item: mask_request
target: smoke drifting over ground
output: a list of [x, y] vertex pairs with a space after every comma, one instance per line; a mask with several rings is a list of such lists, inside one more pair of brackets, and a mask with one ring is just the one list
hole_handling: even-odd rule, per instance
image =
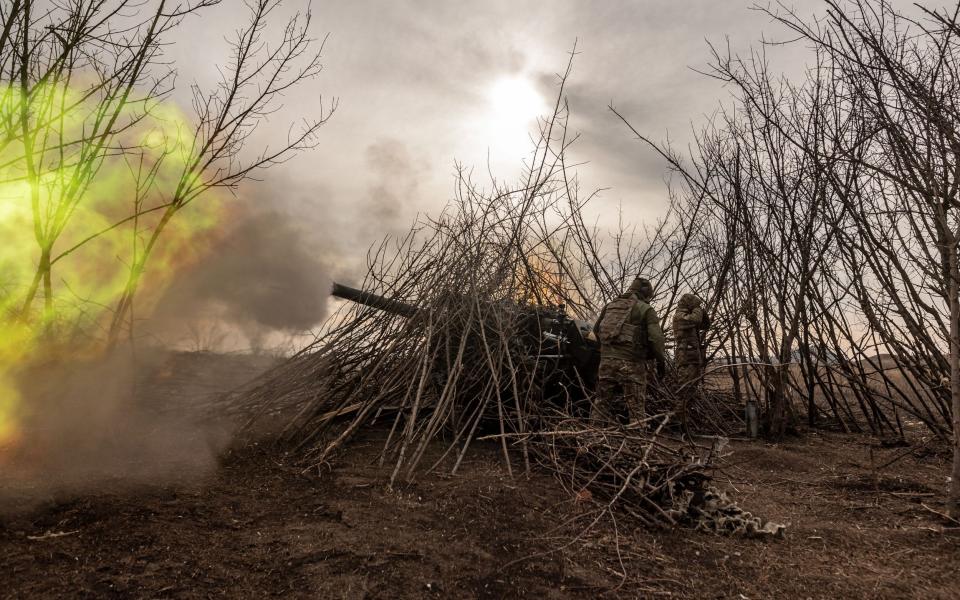
[[0, 450], [0, 512], [19, 511], [41, 502], [81, 493], [112, 491], [138, 485], [196, 484], [215, 469], [219, 455], [233, 439], [235, 425], [210, 411], [213, 398], [241, 384], [272, 364], [267, 356], [172, 352], [164, 348], [223, 351], [267, 348], [318, 325], [326, 315], [330, 281], [318, 240], [308, 238], [284, 213], [259, 210], [241, 202], [233, 205], [240, 217], [215, 239], [196, 242], [207, 249], [200, 260], [176, 274], [151, 313], [138, 314], [134, 328], [135, 348], [119, 348], [102, 356], [80, 343], [70, 352], [56, 350], [54, 359], [33, 361], [22, 367], [15, 384], [19, 395], [16, 438]]
[[96, 359], [41, 365], [21, 374], [22, 411], [19, 438], [10, 447], [0, 448], [0, 512], [23, 510], [39, 502], [54, 500], [77, 493], [113, 491], [134, 485], [185, 484], [198, 481], [215, 468], [219, 454], [231, 440], [233, 427], [228, 421], [210, 419], [195, 403], [199, 398], [185, 395], [168, 397], [159, 401], [144, 384], [163, 376], [171, 355], [159, 352], [136, 355], [126, 347]]

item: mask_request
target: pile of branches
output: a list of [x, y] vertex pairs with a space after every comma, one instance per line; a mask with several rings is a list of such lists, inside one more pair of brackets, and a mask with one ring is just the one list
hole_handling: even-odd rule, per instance
[[718, 436], [710, 446], [662, 434], [671, 417], [670, 413], [653, 416], [627, 427], [595, 427], [573, 418], [556, 421], [554, 428], [516, 437], [528, 440], [542, 465], [548, 468], [577, 500], [596, 508], [583, 514], [591, 519], [587, 530], [607, 515], [616, 522], [627, 516], [647, 526], [684, 526], [712, 532], [738, 534], [749, 536], [782, 535], [785, 526], [765, 521], [743, 510], [712, 483], [711, 463], [724, 451], [726, 439]]
[[[595, 317], [601, 306], [639, 273], [665, 279], [675, 272], [662, 227], [643, 236], [623, 233], [605, 237], [585, 224], [575, 176], [569, 175], [564, 156], [568, 144], [565, 106], [559, 99], [552, 117], [542, 122], [540, 140], [520, 186], [482, 191], [463, 172], [455, 199], [437, 219], [421, 219], [403, 239], [386, 241], [369, 252], [366, 276], [358, 288], [385, 299], [372, 306], [343, 303], [313, 344], [242, 391], [236, 401], [255, 421], [273, 413], [288, 419], [282, 436], [298, 451], [307, 469], [320, 467], [357, 432], [377, 419], [388, 419], [390, 428], [381, 459], [393, 463], [390, 484], [442, 466], [455, 474], [475, 439], [491, 436], [499, 441], [507, 470], [545, 466], [583, 492], [609, 497], [612, 505], [644, 524], [682, 523], [680, 503], [703, 500], [709, 481], [709, 457], [662, 442], [660, 432], [634, 429], [627, 435], [588, 422], [591, 383], [580, 378], [585, 373], [564, 367], [561, 347], [551, 349], [546, 322], [565, 323], [588, 335], [589, 326], [578, 321]], [[557, 423], [577, 423], [583, 434], [550, 436]], [[425, 465], [426, 450], [442, 439], [446, 450]]]

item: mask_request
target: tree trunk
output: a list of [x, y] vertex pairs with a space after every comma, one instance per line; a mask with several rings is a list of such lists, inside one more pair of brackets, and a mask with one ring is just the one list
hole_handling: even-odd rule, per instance
[[948, 510], [951, 517], [960, 519], [960, 295], [958, 295], [958, 286], [960, 286], [960, 264], [958, 260], [957, 238], [955, 237], [946, 248], [949, 253], [949, 278], [948, 285], [950, 320], [950, 351], [949, 356], [950, 368], [953, 445], [953, 458], [948, 503]]
[[778, 440], [782, 439], [786, 432], [788, 415], [787, 411], [785, 391], [786, 389], [785, 380], [787, 363], [782, 362], [771, 369], [772, 379], [772, 387], [770, 391], [769, 416], [768, 427], [768, 436], [773, 440]]
[[40, 269], [43, 274], [43, 286], [44, 308], [43, 322], [45, 326], [49, 326], [53, 318], [53, 299], [51, 275], [51, 248], [48, 246], [42, 249], [40, 260]]
[[[109, 330], [108, 337], [108, 346], [114, 346], [119, 338], [126, 317], [131, 313], [134, 297], [138, 290], [148, 260], [162, 233], [167, 225], [180, 208], [178, 205], [172, 204], [165, 211], [139, 257], [130, 267], [127, 283], [115, 310]], [[130, 320], [131, 329], [134, 323]]]
[[51, 248], [43, 246], [36, 270], [31, 284], [24, 298], [20, 311], [20, 319], [27, 320], [32, 307], [42, 282], [43, 287], [44, 309], [41, 320], [45, 328], [53, 318], [53, 304], [51, 270]]

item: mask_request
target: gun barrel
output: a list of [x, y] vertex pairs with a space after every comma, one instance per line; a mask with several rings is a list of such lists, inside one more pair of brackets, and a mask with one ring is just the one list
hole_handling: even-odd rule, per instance
[[399, 301], [394, 300], [369, 292], [347, 286], [334, 282], [331, 293], [334, 296], [380, 310], [406, 317], [412, 317], [417, 313], [418, 309], [416, 306]]

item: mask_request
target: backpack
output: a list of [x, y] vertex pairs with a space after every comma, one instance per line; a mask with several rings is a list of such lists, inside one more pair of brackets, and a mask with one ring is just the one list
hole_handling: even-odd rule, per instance
[[636, 342], [637, 326], [627, 322], [633, 309], [639, 301], [635, 296], [631, 295], [616, 297], [606, 307], [598, 328], [598, 337], [602, 345], [634, 346]]

